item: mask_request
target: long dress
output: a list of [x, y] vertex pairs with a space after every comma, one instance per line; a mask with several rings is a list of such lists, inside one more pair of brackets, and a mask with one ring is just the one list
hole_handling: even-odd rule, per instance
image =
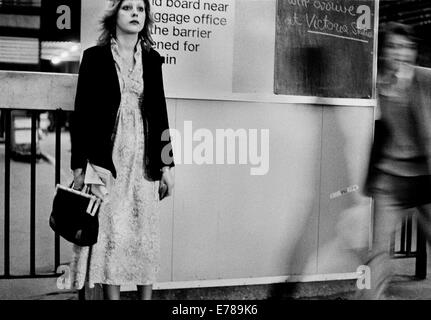
[[73, 259], [71, 265], [71, 283], [73, 288], [81, 289], [87, 276], [90, 289], [97, 283], [116, 285], [147, 285], [155, 283], [159, 267], [160, 241], [158, 203], [158, 183], [149, 181], [145, 178], [144, 165], [144, 138], [143, 121], [139, 107], [140, 100], [143, 92], [141, 45], [137, 44], [134, 57], [135, 61], [134, 67], [130, 71], [125, 67], [118, 50], [118, 46], [114, 38], [111, 42], [111, 47], [121, 88], [121, 101], [117, 116], [113, 150], [112, 155], [114, 164], [117, 171], [117, 179], [110, 177], [106, 183], [108, 193], [101, 206], [99, 213], [99, 233], [97, 243], [91, 247], [73, 247]]

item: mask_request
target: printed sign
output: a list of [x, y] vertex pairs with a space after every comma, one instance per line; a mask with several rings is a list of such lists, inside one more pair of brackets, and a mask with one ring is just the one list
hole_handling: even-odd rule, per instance
[[164, 75], [167, 95], [171, 97], [184, 97], [207, 96], [213, 93], [232, 93], [233, 40], [234, 30], [234, 20], [235, 0], [200, 0], [192, 1], [170, 0], [151, 0], [155, 24], [153, 28], [153, 37], [156, 42], [156, 50], [165, 57]]

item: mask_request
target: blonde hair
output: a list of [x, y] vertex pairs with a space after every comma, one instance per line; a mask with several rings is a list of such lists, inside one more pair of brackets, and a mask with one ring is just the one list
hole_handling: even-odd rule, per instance
[[[98, 39], [98, 45], [105, 45], [109, 44], [112, 37], [116, 37], [117, 16], [121, 6], [124, 0], [108, 0], [111, 2], [108, 8], [100, 21], [101, 28], [100, 29], [101, 33]], [[143, 29], [139, 32], [139, 36], [142, 40], [146, 50], [149, 50], [155, 43], [151, 36], [151, 29], [154, 22], [151, 12], [150, 1], [148, 0], [142, 0], [145, 5], [145, 12], [146, 16], [145, 23]]]

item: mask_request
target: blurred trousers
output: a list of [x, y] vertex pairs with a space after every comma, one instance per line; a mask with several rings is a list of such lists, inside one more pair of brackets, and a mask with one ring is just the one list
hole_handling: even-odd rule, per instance
[[373, 238], [371, 251], [365, 264], [370, 267], [371, 284], [371, 288], [359, 290], [357, 297], [361, 299], [374, 300], [383, 298], [383, 294], [392, 276], [392, 271], [390, 267], [390, 243], [398, 225], [404, 217], [408, 214], [410, 209], [414, 208], [418, 208], [418, 225], [423, 231], [429, 244], [431, 237], [431, 176], [401, 177], [379, 172], [372, 187], [372, 192], [374, 197], [375, 205], [373, 227]]

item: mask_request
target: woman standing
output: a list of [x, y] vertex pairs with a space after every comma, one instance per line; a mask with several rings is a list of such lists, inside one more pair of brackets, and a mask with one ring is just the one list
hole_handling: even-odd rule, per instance
[[159, 259], [160, 249], [158, 203], [160, 194], [171, 195], [173, 187], [173, 180], [169, 169], [174, 166], [172, 157], [170, 139], [163, 139], [161, 135], [169, 129], [161, 68], [163, 61], [159, 54], [150, 47], [153, 43], [150, 33], [152, 22], [149, 0], [114, 0], [101, 22], [102, 30], [98, 45], [85, 50], [80, 68], [71, 130], [72, 150], [71, 167], [74, 173], [74, 188], [79, 189], [83, 186], [87, 164], [98, 173], [105, 184], [107, 192], [99, 212], [99, 233], [97, 243], [91, 247], [74, 247], [74, 258], [71, 269], [73, 287], [81, 289], [87, 276], [91, 288], [97, 283], [102, 283], [105, 299], [120, 299], [120, 285], [137, 285], [139, 299], [151, 299], [152, 287], [159, 269]]

